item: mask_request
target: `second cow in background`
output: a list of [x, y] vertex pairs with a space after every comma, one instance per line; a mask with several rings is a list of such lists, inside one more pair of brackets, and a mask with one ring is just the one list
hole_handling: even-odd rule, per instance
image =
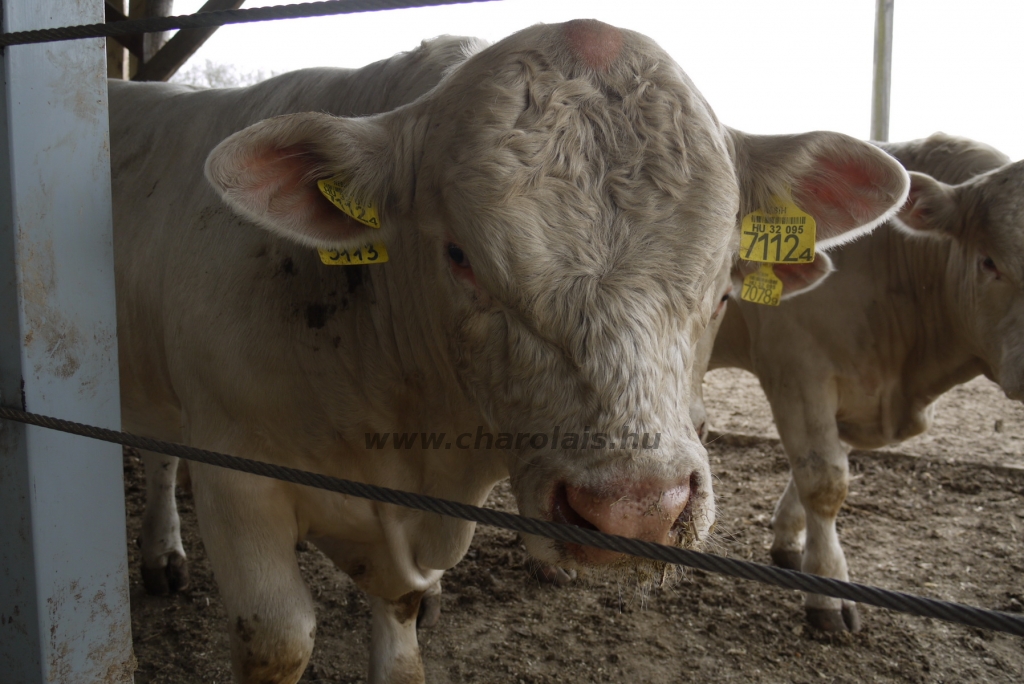
[[[813, 291], [773, 308], [738, 301], [726, 311], [708, 367], [740, 367], [757, 375], [769, 401], [793, 474], [772, 518], [774, 539], [770, 554], [777, 565], [844, 580], [848, 579], [847, 563], [836, 532], [836, 516], [848, 493], [848, 446], [876, 448], [912, 437], [928, 429], [932, 401], [953, 387], [982, 374], [998, 383], [1010, 399], [1024, 399], [1024, 162], [1010, 163], [1008, 157], [981, 143], [937, 133], [927, 139], [881, 146], [912, 172], [910, 197], [897, 219], [858, 241], [830, 252], [836, 271]], [[859, 620], [855, 604], [810, 594], [805, 603], [811, 625], [829, 631], [858, 630]]]

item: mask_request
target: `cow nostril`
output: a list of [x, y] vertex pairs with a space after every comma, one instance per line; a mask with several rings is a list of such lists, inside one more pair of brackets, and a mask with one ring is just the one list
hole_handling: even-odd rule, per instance
[[689, 477], [689, 489], [686, 505], [673, 524], [670, 534], [674, 541], [681, 542], [688, 544], [696, 540], [696, 528], [694, 524], [694, 511], [695, 503], [698, 498], [697, 494], [700, 481], [699, 475], [695, 472]]
[[597, 530], [597, 527], [577, 512], [569, 502], [567, 485], [563, 482], [556, 487], [553, 495], [551, 508], [552, 518], [555, 522], [574, 525], [586, 529]]

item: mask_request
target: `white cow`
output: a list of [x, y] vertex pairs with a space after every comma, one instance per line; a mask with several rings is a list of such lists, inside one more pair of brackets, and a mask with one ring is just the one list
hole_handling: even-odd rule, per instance
[[[480, 504], [496, 482], [508, 475], [523, 514], [671, 544], [698, 544], [715, 518], [707, 456], [687, 415], [694, 350], [716, 304], [715, 274], [738, 248], [737, 216], [784, 192], [816, 216], [824, 246], [870, 228], [901, 204], [909, 183], [902, 168], [881, 151], [842, 135], [748, 136], [725, 129], [679, 67], [647, 38], [589, 20], [526, 29], [490, 47], [446, 38], [358, 71], [316, 70], [291, 73], [242, 90], [196, 91], [169, 84], [110, 84], [113, 187], [124, 424], [132, 431], [350, 479]], [[200, 530], [226, 605], [235, 677], [242, 682], [296, 682], [315, 643], [314, 607], [299, 572], [293, 547], [302, 538], [314, 542], [369, 594], [372, 611], [370, 682], [419, 682], [424, 678], [414, 630], [421, 598], [466, 551], [474, 525], [196, 464], [191, 473]], [[173, 505], [174, 459], [147, 455], [149, 502], [143, 537], [143, 562], [151, 585], [181, 585], [185, 561]], [[529, 538], [529, 552], [547, 563], [623, 566], [624, 559], [604, 551]], [[377, 209], [377, 229], [336, 209], [317, 186], [336, 178], [345, 196]], [[367, 449], [382, 434], [417, 432], [443, 436], [434, 447]], [[389, 262], [342, 267], [322, 264], [316, 248], [379, 255], [385, 245]], [[480, 430], [518, 436], [508, 450], [461, 439]], [[659, 439], [657, 449], [614, 442], [623, 429]], [[604, 446], [569, 440], [568, 434], [611, 434]]]
[[[927, 139], [881, 146], [912, 171], [910, 198], [896, 220], [831, 253], [837, 271], [818, 288], [777, 308], [740, 302], [731, 302], [718, 333], [709, 367], [741, 367], [756, 374], [766, 392], [793, 474], [773, 516], [772, 560], [778, 565], [847, 580], [847, 564], [836, 533], [835, 519], [848, 491], [847, 446], [875, 448], [909, 438], [927, 429], [933, 401], [954, 386], [982, 374], [998, 382], [1009, 398], [1024, 399], [1024, 162], [1013, 163], [989, 146], [937, 133]], [[826, 631], [856, 630], [860, 626], [855, 604], [813, 595], [805, 601], [809, 622]], [[695, 402], [703, 409], [695, 384]]]

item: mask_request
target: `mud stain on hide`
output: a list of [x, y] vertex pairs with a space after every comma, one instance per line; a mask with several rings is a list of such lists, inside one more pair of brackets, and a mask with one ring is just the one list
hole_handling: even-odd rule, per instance
[[418, 614], [421, 600], [425, 592], [416, 591], [412, 591], [400, 597], [394, 604], [395, 616], [399, 622], [403, 624], [416, 618]]
[[[235, 622], [235, 633], [241, 642], [248, 644], [251, 643], [254, 637], [255, 631], [249, 624], [247, 620], [240, 615]], [[259, 622], [258, 616], [254, 615], [252, 621]]]
[[[365, 290], [369, 281], [368, 266], [327, 267], [334, 271], [340, 269], [344, 276], [345, 282], [343, 286], [333, 288], [326, 292], [321, 301], [308, 302], [300, 306], [297, 313], [303, 317], [308, 328], [318, 330], [325, 328], [331, 317], [341, 311], [345, 311], [350, 308], [353, 298]], [[298, 272], [294, 262], [289, 256], [281, 260], [277, 275], [292, 276]], [[334, 337], [331, 341], [335, 348], [340, 344], [340, 338]], [[341, 285], [332, 273], [330, 284]]]
[[359, 289], [363, 287], [364, 281], [368, 275], [367, 266], [364, 265], [360, 266], [354, 266], [344, 267], [348, 288], [349, 295], [357, 294]]
[[235, 218], [229, 209], [223, 206], [207, 206], [202, 208], [196, 217], [189, 224], [190, 229], [199, 232], [204, 231], [211, 227], [217, 229]]
[[328, 318], [337, 311], [337, 306], [333, 304], [328, 304], [312, 303], [307, 305], [305, 314], [307, 326], [312, 329], [320, 329], [325, 328]]
[[[284, 644], [276, 644], [268, 648], [266, 635], [258, 635], [260, 617], [254, 613], [249, 620], [239, 615], [233, 626], [234, 634], [240, 643], [236, 651], [242, 681], [275, 683], [296, 681], [304, 668], [310, 651], [300, 643], [292, 645]], [[309, 636], [310, 646], [315, 636], [315, 627]]]
[[809, 506], [811, 510], [823, 516], [833, 518], [837, 515], [848, 494], [848, 474], [845, 468], [839, 467], [812, 449], [805, 457], [797, 459], [796, 464], [797, 468], [813, 473], [814, 486], [805, 505]]

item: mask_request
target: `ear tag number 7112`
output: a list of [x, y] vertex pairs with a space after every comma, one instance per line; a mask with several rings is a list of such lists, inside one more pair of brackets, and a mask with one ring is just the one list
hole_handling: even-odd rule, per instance
[[776, 198], [771, 204], [764, 208], [746, 215], [741, 223], [740, 257], [745, 260], [766, 263], [809, 263], [814, 261], [816, 225], [815, 219], [795, 205], [792, 201]]

